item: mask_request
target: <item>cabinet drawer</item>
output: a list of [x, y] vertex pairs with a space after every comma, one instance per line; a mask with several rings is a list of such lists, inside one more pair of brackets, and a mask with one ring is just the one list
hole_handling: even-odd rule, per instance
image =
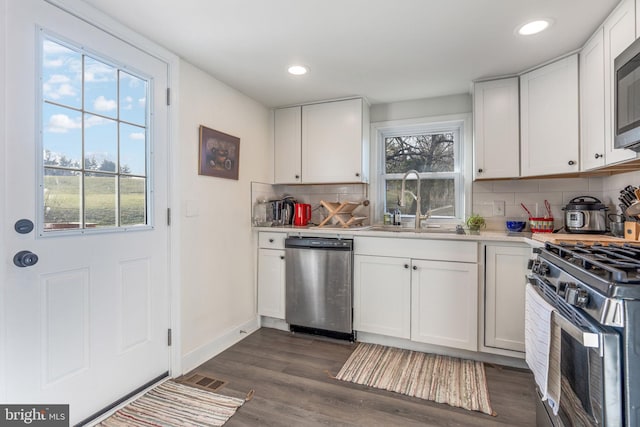
[[285, 249], [285, 240], [287, 236], [287, 233], [267, 232], [259, 232], [259, 248], [281, 249]]
[[358, 237], [354, 239], [354, 253], [358, 255], [366, 255], [396, 257], [420, 259], [474, 263], [478, 263], [478, 247], [477, 242], [454, 240], [412, 239], [395, 238], [373, 237]]

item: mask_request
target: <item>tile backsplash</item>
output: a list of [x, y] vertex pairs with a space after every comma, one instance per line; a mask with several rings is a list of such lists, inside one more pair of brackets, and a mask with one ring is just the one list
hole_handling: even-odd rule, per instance
[[[252, 182], [252, 208], [257, 199], [274, 199], [281, 198], [285, 196], [293, 196], [298, 202], [311, 204], [312, 210], [312, 215], [311, 222], [318, 225], [328, 214], [327, 210], [319, 204], [322, 201], [335, 202], [343, 202], [347, 201], [358, 202], [362, 202], [368, 199], [368, 185], [364, 184], [335, 184], [301, 185], [267, 184]], [[370, 217], [369, 206], [360, 205], [353, 213], [354, 215]]]
[[[544, 201], [547, 200], [551, 206], [555, 230], [564, 226], [564, 212], [562, 208], [572, 199], [579, 196], [590, 196], [595, 197], [608, 204], [604, 199], [604, 186], [602, 177], [595, 178], [571, 178], [516, 180], [478, 181], [473, 183], [473, 202], [472, 211], [485, 217], [487, 224], [487, 229], [496, 230], [501, 230], [505, 228], [505, 219], [528, 219], [528, 215], [520, 205], [522, 203], [530, 210], [533, 215], [543, 217], [546, 211]], [[496, 214], [496, 205], [500, 206], [504, 204], [504, 216]]]
[[[472, 212], [485, 216], [488, 230], [503, 230], [507, 219], [529, 218], [519, 203], [524, 203], [533, 215], [545, 216], [544, 200], [549, 201], [554, 219], [554, 229], [564, 227], [564, 213], [563, 208], [571, 199], [581, 196], [591, 196], [600, 199], [609, 209], [608, 213], [617, 213], [619, 191], [627, 185], [640, 186], [640, 171], [604, 177], [509, 180], [479, 181], [473, 182]], [[367, 184], [286, 185], [277, 185], [253, 182], [252, 186], [251, 207], [259, 199], [275, 199], [288, 195], [293, 196], [297, 201], [312, 204], [312, 223], [318, 224], [326, 217], [327, 211], [320, 204], [321, 200], [336, 202], [350, 201], [361, 202], [369, 198], [369, 189]], [[369, 207], [362, 205], [353, 213], [371, 218]], [[504, 216], [498, 213], [504, 205]]]

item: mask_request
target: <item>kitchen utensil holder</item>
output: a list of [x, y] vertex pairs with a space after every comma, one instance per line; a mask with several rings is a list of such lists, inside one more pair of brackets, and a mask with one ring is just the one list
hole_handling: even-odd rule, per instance
[[529, 219], [531, 232], [538, 233], [549, 233], [553, 232], [554, 228], [554, 219], [547, 217], [530, 217]]

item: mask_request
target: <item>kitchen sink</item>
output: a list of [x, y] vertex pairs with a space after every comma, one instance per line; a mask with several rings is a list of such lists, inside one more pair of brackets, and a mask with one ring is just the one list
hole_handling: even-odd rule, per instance
[[446, 227], [438, 227], [430, 226], [421, 228], [417, 230], [412, 227], [405, 227], [389, 225], [373, 225], [368, 230], [372, 231], [376, 231], [395, 232], [402, 233], [411, 232], [432, 234], [456, 234], [456, 229], [450, 226]]

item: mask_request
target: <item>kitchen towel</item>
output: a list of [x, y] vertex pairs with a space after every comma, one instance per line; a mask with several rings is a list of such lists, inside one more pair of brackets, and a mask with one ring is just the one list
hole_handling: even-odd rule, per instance
[[533, 373], [535, 381], [542, 395], [542, 401], [548, 400], [556, 416], [559, 408], [560, 390], [560, 368], [559, 363], [560, 357], [559, 353], [560, 345], [559, 341], [560, 333], [557, 327], [553, 327], [552, 317], [554, 309], [535, 289], [532, 284], [527, 284], [525, 300], [525, 360]]

